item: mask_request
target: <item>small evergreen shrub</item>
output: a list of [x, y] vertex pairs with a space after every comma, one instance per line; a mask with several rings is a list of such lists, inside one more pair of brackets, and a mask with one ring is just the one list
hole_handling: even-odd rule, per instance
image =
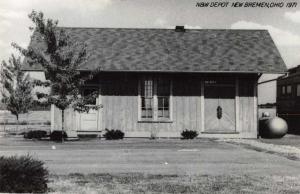
[[42, 130], [33, 130], [35, 131], [30, 131], [24, 134], [24, 138], [27, 139], [40, 139], [46, 137], [47, 137], [47, 132]]
[[186, 130], [183, 130], [181, 134], [183, 140], [184, 139], [193, 139], [197, 137], [198, 136], [198, 132], [197, 131], [185, 129]]
[[102, 136], [107, 140], [114, 140], [123, 139], [124, 137], [124, 132], [120, 131], [121, 130], [116, 130], [112, 129], [112, 130], [105, 129], [106, 131], [106, 133]]
[[11, 193], [43, 193], [47, 191], [48, 174], [48, 170], [44, 167], [44, 163], [42, 161], [34, 159], [30, 156], [19, 156], [21, 157], [14, 156], [8, 157], [0, 156], [0, 192]]
[[66, 132], [61, 133], [63, 132], [61, 131], [53, 131], [50, 135], [50, 140], [53, 141], [62, 141], [62, 139], [66, 139], [67, 137], [67, 136]]

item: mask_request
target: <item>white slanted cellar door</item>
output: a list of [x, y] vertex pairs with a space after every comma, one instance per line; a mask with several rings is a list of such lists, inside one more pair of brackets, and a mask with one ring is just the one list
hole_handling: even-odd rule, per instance
[[208, 80], [210, 81], [205, 81], [204, 90], [205, 105], [204, 108], [205, 128], [205, 132], [212, 133], [228, 133], [236, 131], [236, 127], [235, 96], [235, 82], [224, 82], [224, 80]]

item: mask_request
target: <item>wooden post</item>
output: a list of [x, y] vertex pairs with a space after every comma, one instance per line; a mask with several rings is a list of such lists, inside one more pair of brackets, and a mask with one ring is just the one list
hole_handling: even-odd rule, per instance
[[[157, 78], [153, 78], [153, 83], [152, 81], [153, 85], [153, 120], [156, 121], [158, 120], [158, 105], [157, 88], [157, 84], [158, 80]], [[152, 132], [150, 133], [153, 133], [156, 139], [158, 132], [158, 123], [156, 122], [151, 124], [152, 126]], [[154, 132], [153, 129], [153, 124], [154, 126]]]
[[62, 143], [64, 140], [63, 136], [64, 138], [64, 111], [66, 110], [62, 109], [62, 124], [61, 133], [62, 137], [61, 139]]
[[204, 99], [205, 101], [204, 96], [204, 81], [206, 80], [201, 80], [201, 93], [200, 100], [201, 108], [200, 106], [201, 111], [201, 115], [199, 116], [201, 116], [200, 121], [201, 119], [201, 132], [204, 132], [205, 130], [205, 115], [204, 111], [205, 112], [204, 108], [205, 104]]
[[254, 119], [253, 117], [254, 123], [255, 128], [256, 126], [257, 138], [259, 138], [259, 131], [258, 116], [258, 110], [257, 106], [258, 108], [257, 95], [257, 82], [259, 80], [255, 80], [257, 81], [252, 85], [254, 85], [254, 94], [253, 98], [254, 104], [253, 102], [254, 106], [253, 109], [254, 115]]
[[171, 79], [170, 84], [170, 95], [169, 104], [170, 102], [169, 107], [169, 116], [171, 121], [173, 121], [173, 79]]
[[236, 121], [236, 130], [237, 132], [241, 132], [240, 124], [239, 119], [239, 114], [240, 116], [239, 111], [239, 78], [236, 78], [235, 85], [235, 109], [236, 117], [235, 115]]
[[51, 104], [51, 116], [50, 120], [51, 118], [51, 123], [50, 132], [54, 131], [55, 127], [55, 105], [53, 104]]
[[97, 113], [98, 111], [98, 117], [97, 128], [99, 132], [103, 130], [102, 127], [102, 111], [103, 107], [102, 102], [101, 85], [98, 91], [99, 92], [98, 96], [97, 105], [102, 107], [99, 109], [98, 109]]
[[153, 79], [153, 85], [154, 89], [153, 98], [153, 107], [154, 111], [153, 114], [153, 118], [154, 120], [158, 120], [158, 104], [157, 89], [157, 79]]
[[137, 109], [138, 113], [138, 121], [142, 120], [141, 119], [141, 81], [139, 78], [138, 83], [138, 100], [137, 98], [138, 104], [138, 111]]

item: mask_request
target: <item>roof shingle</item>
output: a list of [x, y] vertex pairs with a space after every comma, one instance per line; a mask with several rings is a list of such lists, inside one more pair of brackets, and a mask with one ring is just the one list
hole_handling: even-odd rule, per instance
[[[100, 66], [103, 71], [152, 71], [175, 72], [218, 72], [269, 73], [282, 73], [286, 71], [286, 66], [277, 49], [268, 31], [264, 30], [215, 30], [211, 29], [197, 30], [187, 30], [184, 32], [176, 32], [170, 29], [132, 29], [110, 28], [63, 28], [71, 37], [79, 42], [87, 44], [87, 52], [90, 56], [87, 62], [80, 66], [80, 70], [92, 70]], [[34, 47], [40, 47], [38, 35], [36, 32], [32, 37], [30, 45]], [[23, 68], [26, 70], [41, 70], [39, 65]]]

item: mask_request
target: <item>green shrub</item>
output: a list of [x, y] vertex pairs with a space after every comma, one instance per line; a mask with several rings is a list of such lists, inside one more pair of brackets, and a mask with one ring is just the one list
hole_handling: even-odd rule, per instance
[[116, 130], [112, 129], [112, 130], [105, 129], [106, 131], [106, 132], [103, 136], [105, 139], [110, 140], [114, 140], [123, 139], [124, 137], [124, 132], [120, 131], [121, 130]]
[[181, 134], [183, 140], [184, 139], [193, 139], [197, 137], [198, 136], [198, 132], [197, 131], [185, 129], [186, 130], [183, 130]]
[[33, 130], [35, 131], [30, 131], [24, 134], [24, 138], [29, 139], [40, 139], [46, 137], [47, 137], [47, 132], [42, 130]]
[[66, 139], [67, 137], [67, 136], [66, 132], [61, 133], [63, 132], [61, 131], [53, 131], [50, 135], [50, 140], [53, 141], [62, 141], [62, 139]]
[[47, 191], [48, 174], [48, 170], [44, 167], [44, 163], [42, 161], [34, 159], [30, 156], [19, 156], [21, 157], [14, 156], [8, 157], [0, 156], [0, 192], [7, 192], [12, 193], [10, 192], [21, 193], [43, 193]]

